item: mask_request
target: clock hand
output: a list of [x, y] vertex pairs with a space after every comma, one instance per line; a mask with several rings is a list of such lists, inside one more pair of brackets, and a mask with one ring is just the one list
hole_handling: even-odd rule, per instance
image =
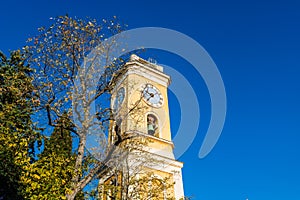
[[148, 91], [148, 89], [145, 90], [145, 91], [149, 96], [150, 97], [146, 100], [150, 100], [149, 99], [154, 97], [155, 93], [154, 95], [153, 93]]
[[146, 100], [149, 100], [154, 97], [153, 93], [148, 93], [150, 94], [148, 99]]

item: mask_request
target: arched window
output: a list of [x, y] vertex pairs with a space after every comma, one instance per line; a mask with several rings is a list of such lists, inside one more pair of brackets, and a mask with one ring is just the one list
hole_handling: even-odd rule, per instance
[[112, 133], [110, 137], [111, 144], [112, 143], [113, 143], [120, 139], [120, 137], [122, 133], [121, 132], [122, 120], [123, 119], [119, 118], [115, 121]]
[[115, 127], [114, 127], [116, 135], [118, 136], [121, 135], [121, 129], [122, 119], [120, 118], [118, 118], [115, 123]]
[[151, 114], [148, 114], [147, 117], [147, 130], [148, 134], [153, 136], [157, 137], [159, 136], [158, 129], [158, 121], [155, 115]]

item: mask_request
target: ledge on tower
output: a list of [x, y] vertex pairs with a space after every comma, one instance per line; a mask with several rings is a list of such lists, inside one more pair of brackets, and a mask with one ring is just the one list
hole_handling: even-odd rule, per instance
[[157, 70], [163, 72], [163, 67], [158, 65], [155, 63], [150, 62], [145, 60], [134, 54], [133, 53], [130, 57], [130, 62], [138, 62], [142, 64]]

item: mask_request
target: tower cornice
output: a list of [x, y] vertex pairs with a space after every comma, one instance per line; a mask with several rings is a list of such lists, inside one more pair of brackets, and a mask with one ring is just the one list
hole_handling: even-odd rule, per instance
[[163, 67], [159, 65], [151, 63], [150, 62], [143, 59], [134, 54], [132, 56], [131, 54], [129, 61], [124, 64], [125, 73], [123, 73], [117, 82], [116, 87], [114, 88], [118, 88], [120, 83], [122, 83], [125, 78], [129, 75], [132, 74], [136, 74], [148, 79], [161, 85], [165, 87], [169, 86], [171, 82], [171, 78], [163, 72]]

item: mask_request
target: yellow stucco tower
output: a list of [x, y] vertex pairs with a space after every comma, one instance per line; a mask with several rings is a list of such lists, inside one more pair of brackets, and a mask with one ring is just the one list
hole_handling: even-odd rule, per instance
[[[122, 133], [135, 133], [143, 136], [151, 141], [144, 150], [151, 153], [155, 157], [163, 162], [163, 166], [156, 166], [151, 165], [151, 170], [158, 176], [163, 177], [167, 175], [171, 177], [173, 183], [175, 183], [172, 192], [176, 200], [183, 198], [184, 194], [183, 190], [182, 175], [181, 168], [183, 167], [183, 163], [176, 161], [173, 152], [174, 145], [171, 139], [170, 121], [167, 91], [167, 88], [170, 83], [170, 77], [163, 72], [163, 67], [144, 60], [136, 55], [132, 55], [124, 67], [124, 72], [118, 77], [115, 88], [112, 92], [112, 96], [111, 107], [115, 114], [116, 124], [120, 129]], [[110, 133], [110, 141], [112, 142], [117, 135]]]

